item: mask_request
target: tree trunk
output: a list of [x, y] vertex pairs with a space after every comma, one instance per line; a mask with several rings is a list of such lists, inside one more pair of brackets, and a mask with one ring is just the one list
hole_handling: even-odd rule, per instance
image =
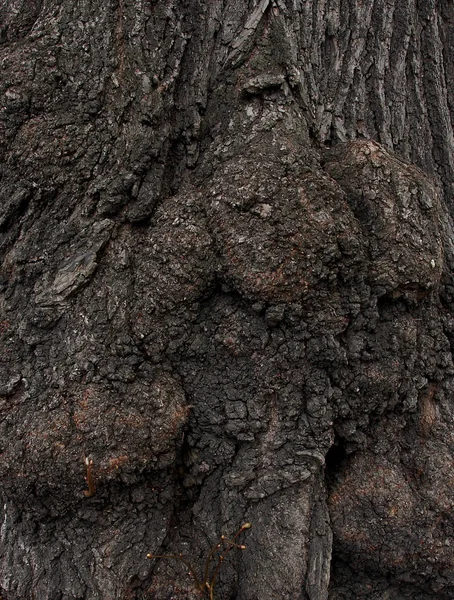
[[[217, 600], [451, 599], [454, 594], [454, 536], [452, 466], [454, 462], [453, 263], [454, 158], [453, 153], [454, 7], [447, 0], [0, 0], [1, 105], [0, 110], [0, 595], [3, 600], [155, 600], [209, 597], [209, 583]], [[202, 592], [180, 560], [146, 558], [150, 555], [180, 555], [190, 562]], [[203, 564], [221, 535], [226, 535], [205, 576]]]

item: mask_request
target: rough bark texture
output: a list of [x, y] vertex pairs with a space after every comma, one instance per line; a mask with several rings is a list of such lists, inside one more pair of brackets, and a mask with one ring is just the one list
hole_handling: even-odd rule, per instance
[[200, 572], [208, 551], [222, 533], [230, 536], [247, 520], [254, 525], [243, 536], [248, 549], [231, 553], [220, 571], [215, 594], [219, 600], [451, 599], [454, 595], [454, 446], [453, 189], [454, 39], [454, 8], [449, 0], [0, 0], [0, 497], [0, 595], [3, 600], [181, 600], [197, 597], [189, 576], [180, 562], [147, 560], [146, 554], [183, 553]]

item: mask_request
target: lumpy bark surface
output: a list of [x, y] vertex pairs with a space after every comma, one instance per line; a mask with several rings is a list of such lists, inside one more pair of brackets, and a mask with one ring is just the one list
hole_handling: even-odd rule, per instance
[[181, 561], [147, 559], [147, 554], [183, 554], [202, 578], [204, 560], [221, 535], [232, 536], [245, 521], [254, 525], [241, 535], [247, 549], [234, 549], [220, 569], [214, 593], [219, 600], [451, 599], [454, 594], [454, 539], [452, 467], [454, 463], [453, 269], [452, 184], [454, 167], [452, 126], [453, 10], [449, 2], [323, 0], [198, 1], [108, 0], [104, 1], [0, 0], [0, 511], [0, 595], [3, 600], [181, 600], [200, 597]]

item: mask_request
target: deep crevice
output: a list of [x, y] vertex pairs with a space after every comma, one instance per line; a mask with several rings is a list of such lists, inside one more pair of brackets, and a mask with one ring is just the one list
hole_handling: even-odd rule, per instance
[[325, 476], [328, 489], [330, 488], [336, 479], [338, 474], [342, 472], [346, 461], [348, 457], [347, 447], [345, 442], [341, 437], [336, 436], [333, 444], [328, 451], [325, 458]]

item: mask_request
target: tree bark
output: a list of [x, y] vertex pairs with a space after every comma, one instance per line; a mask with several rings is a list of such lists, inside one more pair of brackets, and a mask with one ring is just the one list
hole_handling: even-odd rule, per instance
[[204, 596], [179, 560], [146, 558], [150, 555], [183, 555], [203, 585], [205, 560], [222, 534], [230, 540], [245, 522], [253, 523], [238, 536], [221, 564], [213, 593], [220, 600], [450, 599], [454, 595], [452, 465], [454, 461], [453, 266], [454, 157], [453, 148], [454, 9], [450, 0], [103, 0], [0, 0], [0, 482], [0, 595], [3, 600], [180, 600]]

